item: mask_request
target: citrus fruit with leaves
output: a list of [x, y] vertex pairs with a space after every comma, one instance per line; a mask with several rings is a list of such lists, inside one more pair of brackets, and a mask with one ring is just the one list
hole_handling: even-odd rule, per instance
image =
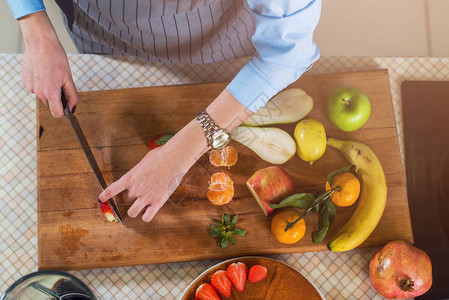
[[303, 237], [305, 233], [306, 227], [304, 219], [298, 221], [291, 227], [287, 231], [286, 227], [295, 221], [302, 215], [295, 210], [289, 209], [280, 212], [273, 217], [271, 224], [271, 231], [273, 235], [280, 243], [289, 244], [293, 244], [299, 241]]
[[222, 167], [220, 166], [229, 167], [234, 166], [237, 161], [238, 157], [237, 151], [232, 146], [228, 146], [218, 150], [213, 149], [215, 150], [210, 151], [209, 158], [211, 164], [217, 167]]
[[207, 193], [207, 197], [213, 204], [218, 205], [223, 205], [229, 203], [232, 199], [234, 195], [234, 187], [232, 179], [225, 173], [221, 172], [217, 172], [212, 175], [209, 184], [209, 188]]
[[[355, 203], [359, 196], [360, 192], [360, 182], [356, 176], [352, 172], [349, 171], [338, 174], [335, 174], [332, 179], [332, 188], [337, 187], [341, 187], [336, 189], [333, 193], [331, 197], [331, 201], [337, 206], [342, 207], [346, 207], [350, 206]], [[332, 189], [328, 181], [326, 183], [326, 191]]]

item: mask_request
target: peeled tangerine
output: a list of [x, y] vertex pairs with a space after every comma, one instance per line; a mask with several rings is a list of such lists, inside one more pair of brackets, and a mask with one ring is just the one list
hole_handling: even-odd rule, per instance
[[325, 151], [326, 147], [326, 133], [324, 127], [321, 122], [312, 118], [308, 118], [301, 121], [297, 124], [294, 132], [294, 136], [296, 141], [297, 147], [297, 152], [300, 158], [305, 161], [311, 164], [315, 161], [322, 157]]

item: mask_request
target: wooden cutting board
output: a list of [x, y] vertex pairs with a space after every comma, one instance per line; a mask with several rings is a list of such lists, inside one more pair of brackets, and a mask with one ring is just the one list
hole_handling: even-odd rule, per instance
[[[84, 269], [243, 256], [248, 255], [262, 255], [326, 250], [326, 242], [350, 217], [355, 207], [337, 210], [337, 216], [326, 239], [320, 245], [311, 242], [311, 232], [317, 229], [317, 215], [306, 216], [307, 228], [305, 238], [293, 245], [279, 244], [270, 233], [270, 218], [266, 218], [245, 186], [246, 181], [256, 170], [269, 166], [250, 150], [235, 142], [233, 144], [239, 152], [239, 161], [230, 170], [213, 167], [205, 154], [184, 178], [181, 184], [150, 224], [144, 223], [140, 217], [133, 219], [126, 216], [128, 205], [118, 198], [118, 205], [127, 227], [107, 222], [98, 208], [97, 197], [101, 191], [67, 118], [54, 119], [47, 108], [39, 101], [37, 105], [38, 128], [44, 128], [38, 143], [38, 269]], [[363, 141], [375, 151], [384, 167], [388, 188], [387, 207], [379, 225], [363, 246], [380, 246], [393, 239], [412, 240], [412, 232], [391, 97], [387, 69], [366, 72], [305, 75], [290, 86], [303, 89], [314, 98], [314, 108], [310, 114], [323, 123], [330, 137]], [[167, 130], [178, 131], [201, 111], [226, 87], [227, 83], [204, 84], [101, 91], [81, 93], [76, 115], [108, 184], [118, 179], [143, 158], [148, 151], [145, 145], [153, 136]], [[333, 90], [343, 86], [355, 86], [365, 91], [372, 101], [372, 115], [366, 124], [356, 132], [344, 133], [331, 124], [326, 116], [324, 106], [326, 100]], [[328, 172], [349, 164], [341, 153], [329, 147], [323, 157], [311, 166], [296, 156], [282, 166], [293, 176], [297, 192], [316, 192], [322, 187]], [[208, 234], [211, 218], [219, 219], [223, 213], [240, 216], [238, 226], [248, 231], [246, 237], [236, 237], [237, 243], [222, 250]], [[235, 184], [235, 199], [225, 206], [213, 206], [206, 197], [209, 176], [216, 171], [228, 171]], [[295, 124], [278, 126], [293, 135]]]

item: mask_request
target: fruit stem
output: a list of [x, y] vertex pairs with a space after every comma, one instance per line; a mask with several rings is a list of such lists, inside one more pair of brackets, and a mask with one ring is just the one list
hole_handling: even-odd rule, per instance
[[415, 291], [414, 290], [413, 285], [414, 287], [414, 283], [409, 277], [405, 277], [407, 278], [400, 279], [398, 283], [399, 286], [402, 291], [411, 292]]
[[342, 99], [342, 100], [345, 104], [348, 108], [351, 104], [351, 102], [343, 98]]
[[337, 187], [332, 188], [327, 191], [326, 192], [319, 195], [318, 197], [302, 215], [293, 222], [288, 222], [287, 225], [284, 230], [285, 232], [292, 227], [303, 218], [304, 218], [306, 214], [314, 208], [317, 207], [323, 202], [331, 197], [335, 190], [341, 190], [341, 186], [337, 186]]

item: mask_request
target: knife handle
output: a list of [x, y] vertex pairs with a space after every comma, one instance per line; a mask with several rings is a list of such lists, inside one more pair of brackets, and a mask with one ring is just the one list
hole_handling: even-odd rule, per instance
[[61, 88], [61, 101], [63, 106], [63, 110], [66, 110], [67, 106], [68, 108], [67, 100], [65, 94], [63, 90], [63, 88]]

